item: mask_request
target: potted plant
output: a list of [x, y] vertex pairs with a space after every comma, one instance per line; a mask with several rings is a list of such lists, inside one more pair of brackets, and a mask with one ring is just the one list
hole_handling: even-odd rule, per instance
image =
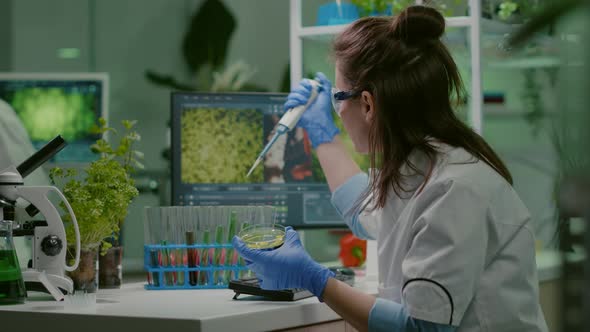
[[[101, 255], [107, 257], [113, 255], [114, 262], [120, 264], [107, 275], [111, 276], [111, 282], [103, 285], [103, 287], [119, 287], [121, 282], [120, 277], [121, 273], [120, 268], [121, 251], [119, 241], [119, 234], [130, 204], [134, 198], [139, 195], [131, 174], [138, 168], [144, 168], [139, 160], [143, 158], [143, 153], [134, 150], [134, 144], [140, 140], [139, 134], [134, 131], [135, 121], [125, 120], [121, 122], [126, 130], [120, 138], [118, 146], [114, 147], [103, 138], [98, 139], [91, 147], [92, 151], [100, 155], [98, 159], [89, 164], [82, 175], [75, 169], [53, 168], [50, 172], [50, 178], [54, 185], [61, 184], [63, 193], [69, 202], [77, 218], [80, 230], [81, 248], [81, 257], [78, 269], [69, 274], [73, 280], [76, 288], [92, 292], [96, 290], [97, 261], [99, 250]], [[107, 126], [106, 120], [101, 118], [99, 122], [100, 126], [95, 126], [92, 131], [103, 136], [107, 133], [111, 139], [118, 135], [115, 129]], [[68, 240], [74, 238], [74, 233], [70, 218], [66, 214], [63, 219], [66, 226], [66, 233]], [[112, 274], [119, 276], [118, 280], [112, 280]], [[68, 248], [68, 253], [73, 252], [73, 248]]]

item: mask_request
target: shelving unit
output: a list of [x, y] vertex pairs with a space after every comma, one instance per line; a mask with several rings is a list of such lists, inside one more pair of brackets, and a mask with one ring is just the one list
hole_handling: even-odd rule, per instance
[[[330, 36], [338, 34], [344, 30], [348, 26], [345, 24], [340, 25], [318, 26], [305, 27], [301, 27], [299, 31], [299, 36], [303, 38], [307, 37], [324, 36]], [[466, 16], [456, 17], [447, 18], [446, 23], [447, 27], [465, 27], [469, 26], [471, 18]]]
[[[483, 96], [482, 91], [480, 46], [481, 40], [480, 36], [481, 34], [480, 21], [481, 5], [480, 0], [468, 0], [470, 16], [465, 16], [447, 17], [446, 20], [447, 27], [468, 28], [470, 33], [471, 75], [471, 90], [469, 119], [474, 130], [481, 134], [482, 130], [482, 114]], [[290, 0], [290, 62], [291, 86], [295, 86], [303, 77], [303, 40], [307, 38], [314, 40], [329, 40], [344, 30], [347, 25], [320, 26], [303, 27], [302, 22], [302, 0]], [[415, 4], [421, 4], [423, 0], [417, 0]]]

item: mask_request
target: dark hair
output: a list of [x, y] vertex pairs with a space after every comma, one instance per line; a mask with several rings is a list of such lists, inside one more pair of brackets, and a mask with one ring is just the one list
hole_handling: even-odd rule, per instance
[[429, 138], [457, 147], [463, 148], [475, 157], [485, 162], [512, 185], [512, 178], [506, 166], [483, 138], [457, 118], [453, 110], [454, 100], [465, 101], [465, 90], [457, 67], [445, 45], [440, 41], [445, 29], [445, 21], [442, 15], [433, 8], [422, 6], [410, 6], [395, 17], [368, 17], [356, 21], [338, 36], [333, 46], [335, 59], [342, 74], [354, 91], [369, 91], [375, 98], [376, 113], [369, 132], [370, 159], [371, 167], [381, 169], [373, 174], [367, 194], [373, 192], [375, 207], [383, 207], [391, 188], [399, 195], [409, 190], [403, 186], [407, 172], [402, 173], [402, 166], [406, 165], [415, 174], [424, 175], [424, 185], [430, 176], [411, 163], [408, 158], [413, 151], [423, 152], [434, 166], [438, 150], [430, 143]]

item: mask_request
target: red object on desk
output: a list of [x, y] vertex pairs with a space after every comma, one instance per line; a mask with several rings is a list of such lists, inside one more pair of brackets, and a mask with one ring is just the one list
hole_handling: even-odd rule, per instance
[[366, 240], [363, 240], [356, 237], [351, 233], [349, 233], [340, 238], [340, 251], [339, 258], [341, 259], [343, 266], [348, 267], [356, 267], [361, 266], [364, 262], [366, 258], [366, 249], [367, 245]]

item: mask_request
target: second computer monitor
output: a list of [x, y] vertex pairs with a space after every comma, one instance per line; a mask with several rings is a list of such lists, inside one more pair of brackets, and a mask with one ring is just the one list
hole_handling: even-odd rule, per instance
[[301, 228], [328, 227], [345, 227], [344, 223], [330, 202], [331, 195], [318, 161], [313, 152], [305, 130], [297, 128], [278, 140], [257, 169], [247, 178], [247, 172], [272, 135], [275, 127], [283, 113], [283, 106], [287, 94], [245, 93], [172, 93], [171, 117], [172, 139], [172, 202], [176, 205], [272, 205], [277, 207], [279, 221], [283, 224]]
[[22, 122], [35, 148], [39, 149], [56, 136], [60, 135], [67, 141], [68, 145], [52, 159], [52, 163], [86, 163], [94, 160], [98, 157], [90, 151], [90, 147], [100, 136], [92, 132], [91, 128], [98, 123], [98, 117], [107, 117], [108, 91], [108, 75], [103, 73], [0, 73], [0, 98], [10, 104]]

